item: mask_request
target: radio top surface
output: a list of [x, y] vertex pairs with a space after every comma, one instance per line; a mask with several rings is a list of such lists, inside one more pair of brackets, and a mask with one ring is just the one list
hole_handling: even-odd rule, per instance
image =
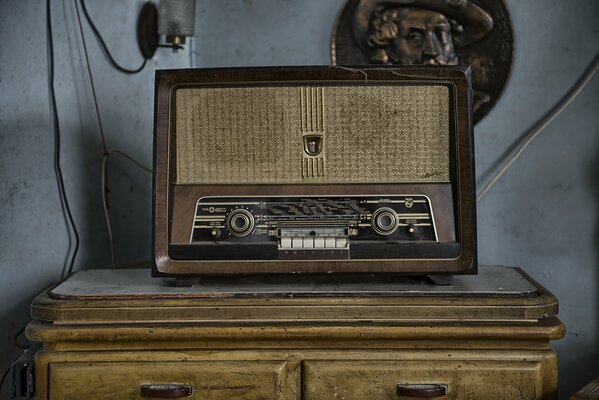
[[156, 71], [154, 242], [154, 275], [207, 275], [261, 273], [340, 273], [385, 272], [404, 274], [441, 274], [476, 273], [476, 264], [470, 71], [462, 67], [320, 67], [242, 68]]

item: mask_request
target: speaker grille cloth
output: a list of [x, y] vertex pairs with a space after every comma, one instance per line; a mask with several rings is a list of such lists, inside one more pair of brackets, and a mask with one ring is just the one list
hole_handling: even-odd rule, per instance
[[217, 184], [246, 183], [305, 183], [302, 173], [303, 152], [302, 133], [305, 128], [307, 118], [322, 118], [319, 124], [324, 140], [324, 160], [326, 173], [314, 183], [368, 183], [449, 181], [449, 89], [442, 85], [331, 85], [322, 87], [321, 95], [308, 104], [309, 110], [302, 98], [300, 86], [194, 88], [178, 89], [176, 95], [176, 170], [175, 179], [177, 183]]

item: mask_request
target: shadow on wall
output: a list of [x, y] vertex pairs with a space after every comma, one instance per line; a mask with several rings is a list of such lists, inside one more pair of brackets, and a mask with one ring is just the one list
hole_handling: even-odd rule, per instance
[[[76, 159], [70, 160], [71, 170], [62, 167], [66, 182], [67, 175], [73, 175], [73, 165], [80, 171], [75, 184], [67, 187], [71, 209], [74, 213], [75, 222], [80, 238], [79, 250], [73, 271], [91, 268], [111, 268], [110, 243], [106, 223], [103, 211], [102, 196], [104, 190], [101, 177], [103, 150], [97, 129], [93, 121], [87, 121], [82, 118], [80, 122], [81, 126], [81, 134], [70, 138], [76, 151]], [[116, 247], [117, 265], [122, 266], [141, 261], [148, 265], [151, 255], [151, 175], [119, 156], [112, 153], [107, 164], [108, 210]], [[136, 159], [140, 159], [139, 155], [133, 154]]]
[[[566, 398], [599, 376], [599, 336], [596, 335], [594, 343], [590, 343], [588, 350], [585, 354], [581, 354], [579, 358], [571, 365], [565, 365], [563, 370], [577, 371], [575, 382], [571, 382], [574, 386], [565, 391], [560, 389], [560, 398]], [[595, 253], [595, 266], [599, 266], [599, 157], [595, 157], [590, 166], [587, 177], [589, 185], [595, 198], [595, 203], [597, 206], [597, 220], [588, 222], [595, 224], [595, 227], [592, 242], [595, 243], [594, 249]], [[597, 314], [595, 320], [599, 321], [599, 299], [599, 295], [595, 294], [595, 305], [593, 309], [584, 311]], [[599, 287], [599, 268], [595, 267], [593, 276], [589, 277], [595, 282], [596, 287]], [[598, 321], [593, 331], [599, 332], [599, 323]], [[595, 154], [599, 154], [599, 145], [595, 152]], [[595, 134], [599, 135], [599, 129]]]
[[[115, 256], [117, 267], [131, 267], [141, 265], [149, 265], [152, 257], [151, 245], [152, 241], [152, 174], [145, 171], [121, 155], [112, 152], [107, 161], [107, 180], [109, 187], [109, 194], [108, 203], [110, 207], [109, 211], [115, 246]], [[139, 161], [144, 159], [140, 155], [130, 149], [124, 149], [123, 151]], [[107, 235], [104, 221], [104, 230], [101, 234]], [[151, 168], [148, 164], [144, 167]], [[122, 124], [126, 126], [126, 120]]]
[[[594, 249], [595, 253], [595, 266], [599, 266], [599, 157], [595, 157], [590, 166], [588, 178], [589, 185], [595, 198], [595, 203], [597, 208], [596, 212], [597, 218], [595, 222], [595, 227], [592, 242], [595, 243]], [[599, 376], [599, 336], [595, 335], [595, 342], [585, 358], [583, 365], [577, 366], [579, 371], [585, 371], [580, 377], [586, 377], [585, 382], [580, 382], [579, 386], [577, 390]], [[599, 294], [595, 293], [595, 306], [593, 310], [587, 310], [591, 313], [597, 313], [595, 320], [599, 321], [599, 298]], [[596, 287], [599, 287], [599, 269], [596, 267], [592, 278], [595, 283]], [[599, 333], [599, 322], [597, 322], [594, 331]], [[595, 154], [599, 154], [599, 145], [595, 152]], [[594, 134], [599, 136], [599, 128]]]
[[[112, 152], [107, 161], [106, 185], [108, 190], [107, 203], [115, 246], [116, 264], [121, 267], [140, 262], [148, 263], [151, 258], [151, 214], [152, 184], [151, 175], [120, 155]], [[90, 268], [111, 268], [110, 243], [106, 221], [104, 215], [102, 198], [104, 191], [102, 184], [102, 171], [103, 149], [96, 118], [81, 114], [79, 122], [81, 127], [81, 134], [73, 139], [80, 154], [75, 163], [80, 163], [83, 177], [72, 193], [76, 190], [81, 197], [76, 207], [80, 210], [79, 219], [75, 221], [81, 238], [80, 252], [77, 257], [75, 271]], [[102, 123], [108, 126], [128, 126], [127, 114], [123, 112], [112, 116], [113, 120], [103, 118]], [[137, 160], [144, 159], [137, 152], [115, 146], [114, 148], [125, 152]], [[115, 132], [105, 131], [108, 149], [112, 148]]]
[[[595, 255], [595, 266], [599, 266], [599, 157], [595, 157], [590, 169], [589, 183], [595, 198], [597, 219], [595, 222], [595, 230], [593, 239]], [[594, 350], [590, 356], [590, 360], [591, 370], [594, 375], [592, 379], [599, 377], [599, 335], [596, 335], [596, 341], [593, 347]], [[595, 300], [596, 304], [595, 309], [591, 311], [597, 313], [596, 321], [599, 321], [599, 294], [595, 291]], [[597, 287], [599, 288], [599, 268], [595, 268], [595, 275], [594, 280]], [[595, 332], [599, 332], [599, 322], [597, 322], [597, 326], [595, 326]], [[599, 145], [595, 152], [595, 154], [599, 154]], [[599, 135], [599, 128], [595, 134], [595, 135]]]
[[78, 158], [71, 165], [79, 164], [79, 168], [82, 173], [78, 185], [72, 187], [70, 193], [74, 194], [73, 199], [80, 196], [77, 202], [71, 202], [72, 209], [78, 209], [78, 214], [75, 218], [75, 222], [80, 238], [79, 252], [75, 263], [74, 272], [90, 265], [109, 265], [109, 245], [102, 211], [101, 194], [101, 171], [102, 147], [97, 133], [82, 119], [81, 124], [81, 134], [77, 137], [70, 138], [76, 143], [74, 147], [78, 153]]

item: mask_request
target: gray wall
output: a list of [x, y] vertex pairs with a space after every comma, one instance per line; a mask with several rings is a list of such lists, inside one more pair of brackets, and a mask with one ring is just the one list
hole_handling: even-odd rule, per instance
[[[577, 100], [551, 125], [478, 206], [480, 258], [481, 263], [519, 265], [558, 296], [561, 303], [560, 318], [568, 325], [568, 336], [554, 344], [559, 354], [561, 391], [563, 397], [599, 373], [598, 295], [599, 179], [599, 78], [595, 78]], [[46, 75], [45, 7], [42, 2], [2, 0], [0, 4], [0, 121], [0, 365], [2, 369], [18, 354], [12, 336], [28, 322], [28, 304], [37, 293], [60, 277], [69, 243], [52, 168], [53, 140], [50, 122]], [[190, 67], [329, 63], [329, 42], [334, 20], [343, 1], [257, 0], [218, 1], [198, 0], [196, 37], [192, 47], [176, 54], [162, 48], [142, 73], [127, 77], [108, 66], [85, 22], [85, 30], [102, 119], [109, 146], [129, 153], [146, 165], [152, 165], [153, 69]], [[479, 183], [485, 182], [498, 160], [576, 81], [599, 48], [599, 2], [592, 0], [509, 0], [517, 42], [512, 78], [496, 108], [476, 127], [476, 157]], [[76, 269], [110, 266], [109, 245], [101, 207], [100, 171], [102, 151], [72, 0], [54, 0], [53, 8], [58, 106], [63, 137], [61, 158], [67, 190], [82, 242]], [[151, 176], [116, 156], [109, 163], [111, 203], [119, 266], [150, 259]], [[117, 61], [134, 68], [140, 61], [134, 37], [136, 16], [142, 2], [100, 1], [88, 0], [88, 7]]]

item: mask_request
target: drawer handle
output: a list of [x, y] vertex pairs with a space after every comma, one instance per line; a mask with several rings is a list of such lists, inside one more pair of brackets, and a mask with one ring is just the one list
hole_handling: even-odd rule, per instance
[[188, 397], [192, 395], [192, 385], [184, 384], [149, 384], [141, 386], [141, 396], [151, 398], [181, 398]]
[[443, 397], [447, 395], [447, 385], [439, 384], [397, 384], [397, 395], [401, 396], [417, 398], [424, 398]]

